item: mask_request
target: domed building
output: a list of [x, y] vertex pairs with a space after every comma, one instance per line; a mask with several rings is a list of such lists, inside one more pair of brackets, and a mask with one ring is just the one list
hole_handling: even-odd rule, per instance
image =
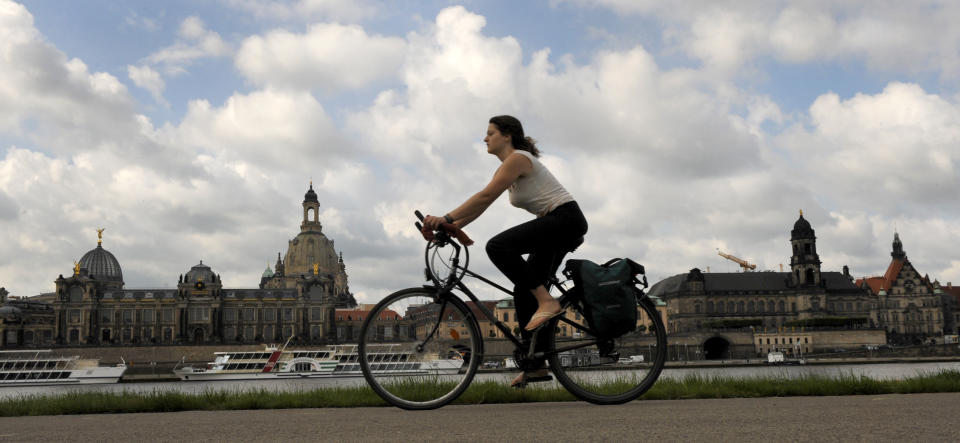
[[179, 276], [175, 289], [131, 289], [125, 287], [121, 265], [116, 256], [103, 247], [103, 229], [98, 229], [98, 244], [74, 263], [72, 276], [56, 278], [56, 292], [38, 296], [31, 299], [52, 308], [43, 321], [16, 320], [12, 308], [8, 320], [0, 319], [0, 346], [74, 344], [188, 344], [281, 342], [293, 336], [298, 343], [325, 343], [337, 340], [334, 314], [337, 307], [352, 308], [357, 304], [349, 290], [343, 259], [334, 249], [334, 242], [323, 233], [319, 217], [319, 201], [311, 183], [303, 202], [303, 220], [300, 233], [289, 242], [286, 257], [278, 257], [275, 271], [269, 267], [262, 273], [259, 286], [246, 289], [224, 288], [219, 274], [209, 265], [201, 261]]
[[113, 254], [102, 247], [102, 230], [98, 230], [98, 234], [99, 238], [97, 247], [83, 255], [79, 262], [80, 270], [85, 271], [86, 275], [103, 282], [104, 286], [119, 289], [123, 287], [123, 279], [122, 270], [119, 262]]
[[104, 229], [97, 229], [98, 237], [97, 246], [83, 255], [74, 265], [73, 275], [66, 278], [61, 275], [55, 280], [56, 290], [52, 295], [52, 303], [55, 320], [55, 326], [52, 336], [57, 344], [99, 343], [100, 324], [105, 320], [100, 312], [105, 294], [112, 291], [122, 291], [124, 287], [122, 269], [116, 257], [102, 246]]
[[342, 254], [336, 252], [333, 241], [322, 232], [322, 225], [319, 219], [319, 201], [311, 183], [302, 203], [303, 215], [300, 233], [288, 242], [288, 249], [282, 261], [278, 258], [274, 272], [267, 268], [262, 277], [260, 287], [266, 289], [295, 288], [306, 279], [316, 279], [329, 289], [335, 295], [337, 308], [352, 308], [356, 306], [356, 302], [349, 290]]

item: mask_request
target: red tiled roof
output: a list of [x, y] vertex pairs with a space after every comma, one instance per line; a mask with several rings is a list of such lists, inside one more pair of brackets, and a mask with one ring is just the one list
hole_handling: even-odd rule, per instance
[[893, 282], [899, 274], [904, 264], [903, 260], [899, 259], [894, 259], [889, 266], [883, 278], [887, 284], [886, 288], [890, 288]]
[[890, 287], [885, 285], [885, 279], [882, 277], [871, 277], [864, 279], [858, 279], [855, 284], [859, 287], [862, 287], [864, 281], [870, 289], [873, 294], [878, 294], [881, 289], [887, 289]]
[[903, 259], [893, 259], [883, 277], [871, 277], [858, 279], [855, 283], [858, 287], [863, 285], [864, 281], [868, 286], [873, 294], [878, 294], [881, 289], [886, 290], [890, 289], [903, 267], [904, 263]]

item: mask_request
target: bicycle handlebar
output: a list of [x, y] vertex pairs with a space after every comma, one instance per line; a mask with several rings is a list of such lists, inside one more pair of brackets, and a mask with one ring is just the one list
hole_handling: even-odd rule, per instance
[[452, 223], [440, 223], [440, 229], [435, 232], [427, 228], [419, 223], [424, 220], [424, 216], [419, 210], [415, 210], [415, 214], [420, 221], [414, 224], [425, 240], [430, 241], [437, 239], [437, 234], [443, 235], [439, 240], [444, 241], [448, 241], [451, 235], [461, 244], [465, 246], [473, 245], [473, 240], [458, 226]]

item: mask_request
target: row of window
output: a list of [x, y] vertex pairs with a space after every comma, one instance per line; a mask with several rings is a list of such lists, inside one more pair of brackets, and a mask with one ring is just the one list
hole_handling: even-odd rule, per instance
[[[898, 312], [880, 312], [878, 315], [878, 319], [882, 322], [890, 321], [895, 323], [901, 321]], [[924, 313], [919, 313], [915, 315], [909, 312], [905, 312], [902, 319], [906, 322], [917, 321], [924, 321]], [[943, 315], [939, 312], [935, 312], [936, 316], [932, 313], [928, 312], [925, 316], [926, 322], [932, 322], [935, 320], [940, 320]]]
[[[253, 308], [236, 308], [228, 307], [223, 310], [224, 316], [224, 320], [228, 322], [236, 322], [240, 317], [245, 322], [250, 322], [257, 321], [258, 318], [264, 322], [274, 322], [281, 319], [285, 322], [290, 322], [295, 321], [295, 313], [293, 308], [282, 308], [266, 307], [261, 309]], [[319, 307], [312, 307], [310, 310], [310, 320], [317, 321], [323, 320], [323, 308]], [[205, 314], [200, 312], [196, 314], [202, 321], [204, 315], [208, 315], [209, 311]]]
[[[755, 303], [752, 301], [746, 302], [742, 301], [736, 302], [716, 302], [708, 301], [706, 304], [706, 313], [765, 313], [785, 312], [786, 305], [784, 301], [775, 302], [771, 301], [764, 302], [760, 301]], [[864, 308], [863, 302], [831, 302], [827, 304], [828, 310], [836, 312], [862, 312]], [[701, 303], [695, 303], [695, 313], [701, 313]], [[791, 312], [797, 312], [797, 303], [791, 302]], [[818, 307], [818, 303], [813, 303], [814, 310]]]
[[[774, 344], [774, 345], [783, 344], [794, 344], [794, 337], [788, 337], [782, 339], [778, 337], [774, 337], [771, 344], [771, 338], [765, 338], [767, 345]], [[802, 343], [809, 344], [809, 337], [802, 337], [803, 339]], [[763, 345], [764, 338], [758, 338], [758, 345]], [[801, 337], [796, 337], [796, 343], [801, 343]]]
[[[135, 335], [133, 328], [122, 328], [119, 332], [119, 338], [116, 334], [116, 331], [109, 329], [101, 329], [99, 340], [103, 343], [111, 343], [115, 342], [128, 343], [157, 343], [159, 342], [168, 343], [173, 341], [173, 328], [163, 328], [162, 340], [153, 334], [153, 328], [148, 327], [144, 328], [139, 328], [139, 334]], [[81, 343], [81, 333], [79, 329], [70, 329], [66, 335], [67, 343], [72, 344], [77, 344]], [[24, 337], [26, 344], [32, 343]]]
[[[171, 308], [156, 310], [152, 308], [136, 309], [123, 309], [103, 308], [99, 310], [100, 322], [104, 324], [121, 323], [125, 324], [140, 323], [153, 323], [157, 320], [167, 323], [174, 323], [175, 310]], [[282, 314], [282, 320], [286, 322], [294, 322], [294, 308], [279, 309], [275, 308], [264, 308], [260, 310], [253, 308], [224, 308], [224, 320], [228, 322], [237, 322], [239, 310], [242, 314], [243, 321], [248, 322], [257, 321], [258, 315], [263, 322], [278, 321], [278, 314]], [[196, 307], [188, 309], [188, 322], [210, 322], [211, 309], [207, 307]], [[72, 309], [68, 311], [69, 322], [73, 324], [79, 324], [83, 322], [83, 312], [78, 309]], [[322, 308], [314, 307], [311, 311], [311, 319], [315, 321], [321, 320], [323, 316]]]
[[[727, 302], [716, 302], [710, 301], [706, 302], [706, 313], [710, 314], [715, 313], [764, 313], [785, 312], [785, 302], [781, 300], [777, 303], [771, 300], [766, 303], [762, 301], [756, 302], [752, 301], [746, 302], [742, 301], [736, 302], [731, 301]], [[701, 313], [701, 303], [695, 303], [695, 313]], [[797, 312], [797, 306], [795, 302], [790, 304], [793, 312]]]
[[12, 372], [6, 373], [0, 372], [0, 382], [7, 382], [27, 380], [42, 380], [63, 379], [68, 378], [72, 371], [39, 371], [37, 372]]
[[[100, 322], [103, 324], [109, 324], [120, 323], [131, 324], [136, 322], [145, 323], [154, 323], [155, 319], [166, 323], [170, 323], [174, 322], [174, 308], [169, 308], [156, 310], [152, 308], [146, 308], [137, 310], [133, 309], [122, 309], [116, 310], [112, 308], [101, 308], [99, 311]], [[69, 322], [73, 324], [78, 324], [83, 322], [83, 312], [78, 309], [70, 309], [68, 313]]]

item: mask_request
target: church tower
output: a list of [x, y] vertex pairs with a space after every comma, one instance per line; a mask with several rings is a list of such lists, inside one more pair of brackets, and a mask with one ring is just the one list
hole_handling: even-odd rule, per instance
[[791, 232], [791, 241], [793, 252], [791, 259], [791, 281], [794, 286], [820, 286], [821, 280], [820, 260], [816, 250], [816, 239], [814, 231], [808, 221], [804, 219], [802, 211]]
[[264, 289], [284, 288], [289, 289], [298, 289], [301, 296], [311, 299], [325, 299], [329, 295], [336, 299], [339, 307], [356, 307], [356, 302], [349, 290], [345, 268], [342, 257], [336, 253], [334, 242], [323, 233], [319, 215], [320, 203], [311, 183], [302, 203], [303, 213], [300, 233], [288, 242], [288, 250], [281, 261], [279, 253], [272, 277], [262, 276], [260, 287]]
[[301, 225], [301, 232], [305, 232], [309, 231], [314, 232], [322, 232], [322, 226], [319, 220], [319, 203], [317, 195], [312, 187], [312, 182], [311, 180], [309, 189], [304, 196], [303, 207], [303, 221]]
[[901, 241], [897, 232], [895, 232], [894, 239], [892, 245], [892, 249], [891, 256], [896, 260], [901, 260], [906, 259], [906, 255], [903, 249], [903, 245]]

